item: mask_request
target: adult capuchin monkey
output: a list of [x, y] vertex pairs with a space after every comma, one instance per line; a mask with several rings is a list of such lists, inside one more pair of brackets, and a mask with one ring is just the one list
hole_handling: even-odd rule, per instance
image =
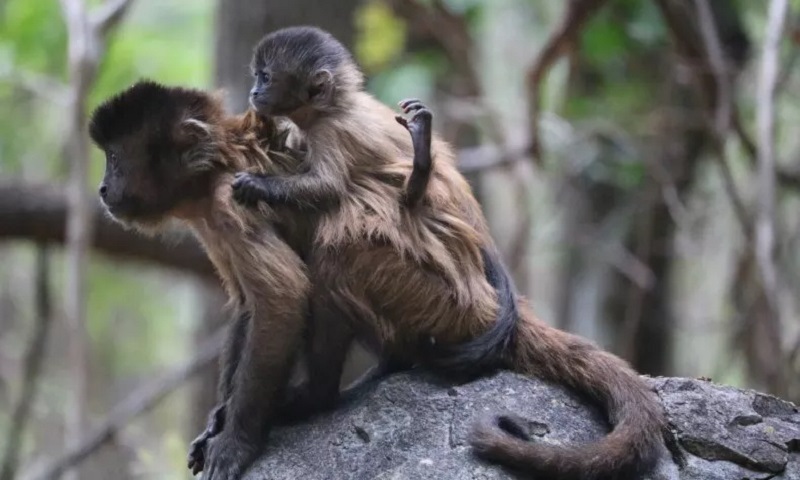
[[123, 224], [147, 232], [157, 232], [171, 221], [181, 222], [191, 228], [202, 243], [223, 282], [235, 312], [219, 386], [226, 407], [215, 412], [220, 424], [217, 438], [195, 460], [200, 469], [205, 463], [207, 480], [236, 480], [257, 456], [285, 393], [285, 388], [306, 323], [310, 284], [303, 261], [276, 233], [277, 226], [292, 231], [293, 226], [279, 222], [274, 210], [267, 207], [257, 210], [245, 208], [231, 198], [234, 173], [246, 169], [276, 173], [296, 171], [298, 163], [293, 156], [273, 151], [281, 136], [275, 122], [250, 112], [236, 117], [225, 115], [220, 99], [200, 90], [166, 87], [144, 80], [105, 102], [91, 116], [90, 137], [106, 154], [106, 171], [98, 193], [111, 216]]
[[[383, 358], [465, 371], [484, 365], [500, 366], [569, 386], [603, 405], [614, 428], [604, 439], [582, 447], [527, 442], [513, 418], [500, 416], [477, 423], [469, 439], [478, 454], [550, 479], [630, 479], [654, 466], [661, 449], [665, 420], [662, 408], [646, 383], [623, 361], [579, 337], [551, 327], [537, 319], [522, 298], [515, 298], [512, 328], [503, 328], [498, 296], [487, 280], [498, 256], [481, 211], [464, 178], [456, 170], [450, 148], [433, 137], [430, 178], [415, 208], [403, 208], [404, 182], [413, 166], [412, 141], [389, 109], [362, 90], [363, 77], [347, 49], [327, 32], [311, 27], [291, 27], [266, 35], [255, 48], [252, 64], [255, 80], [249, 101], [260, 114], [290, 118], [304, 134], [306, 172], [286, 175], [240, 173], [234, 184], [234, 198], [250, 206], [259, 202], [296, 209], [295, 216], [318, 215], [312, 251], [307, 262], [315, 288], [311, 307], [316, 328], [347, 320], [353, 333], [381, 352]], [[315, 395], [334, 397], [350, 335], [320, 337], [310, 349], [308, 386]], [[495, 341], [490, 345], [474, 342], [482, 335]], [[495, 329], [501, 337], [487, 334]]]

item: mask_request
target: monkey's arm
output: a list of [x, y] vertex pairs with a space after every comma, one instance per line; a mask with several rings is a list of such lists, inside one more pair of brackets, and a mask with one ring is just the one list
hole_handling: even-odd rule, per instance
[[306, 211], [319, 211], [328, 209], [336, 205], [346, 192], [348, 173], [346, 167], [340, 166], [334, 161], [329, 161], [325, 158], [319, 158], [312, 163], [308, 172], [300, 174], [281, 176], [263, 175], [246, 172], [238, 172], [232, 185], [234, 198], [240, 203], [249, 206], [253, 206], [259, 201], [263, 201], [271, 205], [283, 205]]
[[409, 177], [404, 194], [404, 201], [407, 207], [412, 208], [417, 205], [424, 195], [433, 169], [433, 161], [431, 149], [432, 137], [432, 113], [418, 99], [410, 99], [399, 102], [405, 114], [414, 113], [408, 120], [401, 116], [396, 116], [396, 120], [408, 130], [411, 136], [414, 152], [412, 172]]
[[233, 377], [240, 360], [240, 354], [246, 338], [249, 319], [249, 313], [242, 311], [240, 307], [233, 320], [233, 324], [229, 326], [229, 330], [222, 356], [221, 366], [222, 370], [218, 385], [218, 404], [211, 410], [205, 430], [191, 443], [188, 458], [188, 467], [194, 475], [203, 471], [208, 441], [219, 434], [224, 429], [226, 409], [225, 405], [232, 392], [233, 386]]
[[234, 244], [230, 246], [240, 284], [246, 289], [247, 309], [251, 315], [238, 364], [232, 377], [232, 388], [225, 409], [225, 422], [223, 431], [209, 443], [204, 479], [210, 480], [237, 480], [257, 457], [269, 434], [285, 391], [296, 355], [301, 348], [302, 334], [306, 327], [310, 285], [302, 260], [269, 228], [259, 232], [228, 236]]

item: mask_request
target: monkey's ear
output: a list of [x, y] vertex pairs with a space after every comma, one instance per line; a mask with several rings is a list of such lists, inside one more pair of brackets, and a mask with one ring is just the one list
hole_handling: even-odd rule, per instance
[[211, 125], [196, 118], [189, 118], [182, 121], [180, 125], [181, 134], [198, 139], [205, 139], [211, 136], [212, 132], [212, 128]]
[[190, 117], [181, 121], [176, 127], [174, 135], [174, 141], [183, 148], [189, 148], [193, 145], [208, 142], [212, 136], [212, 126], [205, 122], [196, 118]]
[[334, 80], [332, 72], [326, 69], [322, 69], [316, 71], [312, 76], [309, 88], [309, 97], [312, 101], [327, 100], [332, 97], [334, 86]]

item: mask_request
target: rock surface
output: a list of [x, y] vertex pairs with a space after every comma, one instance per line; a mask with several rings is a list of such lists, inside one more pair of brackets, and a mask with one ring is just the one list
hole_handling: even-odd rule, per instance
[[[534, 438], [551, 442], [587, 442], [604, 435], [608, 428], [601, 414], [573, 393], [542, 381], [506, 372], [494, 376], [459, 386], [446, 385], [421, 373], [398, 374], [356, 393], [332, 413], [318, 416], [309, 423], [276, 430], [263, 456], [246, 475], [246, 480], [286, 479], [311, 480], [432, 479], [440, 480], [505, 479], [520, 478], [513, 473], [475, 458], [465, 440], [473, 419], [487, 413], [514, 412], [528, 419], [530, 432]], [[670, 452], [665, 450], [657, 469], [645, 479], [722, 480], [800, 479], [800, 413], [794, 405], [771, 396], [697, 380], [677, 378], [647, 379], [657, 391], [665, 407], [677, 440]]]

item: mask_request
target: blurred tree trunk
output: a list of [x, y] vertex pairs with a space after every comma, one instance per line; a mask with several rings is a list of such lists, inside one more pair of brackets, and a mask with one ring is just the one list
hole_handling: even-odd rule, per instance
[[[667, 113], [660, 117], [659, 129], [654, 137], [642, 139], [646, 145], [637, 155], [646, 162], [646, 179], [631, 191], [609, 190], [608, 186], [573, 178], [567, 180], [581, 207], [571, 212], [565, 232], [568, 245], [576, 245], [576, 238], [588, 234], [595, 238], [592, 242], [578, 242], [568, 261], [563, 279], [560, 321], [562, 326], [590, 335], [601, 326], [608, 326], [611, 333], [604, 338], [640, 372], [653, 375], [670, 374], [675, 322], [670, 307], [672, 296], [670, 281], [673, 263], [673, 249], [677, 229], [671, 208], [686, 195], [694, 183], [699, 163], [713, 138], [706, 119], [714, 115], [716, 91], [710, 71], [700, 71], [707, 62], [698, 27], [694, 21], [692, 5], [662, 0], [659, 5], [680, 57], [678, 66], [662, 52], [635, 50], [636, 59], [626, 64], [636, 66], [635, 74], [646, 84], [657, 85], [665, 78], [666, 84], [660, 110]], [[626, 254], [632, 254], [630, 260], [647, 269], [649, 282], [634, 282], [615, 268], [610, 283], [599, 262], [613, 263], [592, 253], [611, 215], [625, 211], [626, 221], [617, 223], [625, 232], [622, 241]], [[735, 67], [741, 68], [748, 42], [734, 5], [729, 2], [713, 2], [713, 13], [723, 48]], [[576, 88], [583, 90], [586, 96], [600, 77], [578, 63]], [[578, 325], [578, 319], [599, 311], [599, 326]], [[617, 197], [617, 205], [609, 204], [613, 195]], [[686, 81], [694, 75], [696, 82]]]
[[[262, 1], [241, 0], [219, 0], [217, 5], [214, 84], [226, 90], [228, 106], [237, 113], [247, 108], [248, 94], [252, 82], [249, 65], [253, 48], [262, 36], [271, 31], [293, 25], [313, 25], [327, 30], [346, 45], [351, 47], [355, 34], [353, 18], [361, 0], [339, 0], [335, 2], [323, 0]], [[195, 435], [204, 427], [209, 410], [216, 401], [216, 386], [218, 369], [216, 365], [200, 375], [196, 387], [196, 393], [192, 398], [193, 409], [191, 435]], [[218, 304], [210, 300], [205, 307], [206, 311], [198, 328], [196, 337], [200, 342], [223, 321]], [[348, 377], [358, 374], [353, 372]], [[366, 367], [358, 366], [357, 370]]]

